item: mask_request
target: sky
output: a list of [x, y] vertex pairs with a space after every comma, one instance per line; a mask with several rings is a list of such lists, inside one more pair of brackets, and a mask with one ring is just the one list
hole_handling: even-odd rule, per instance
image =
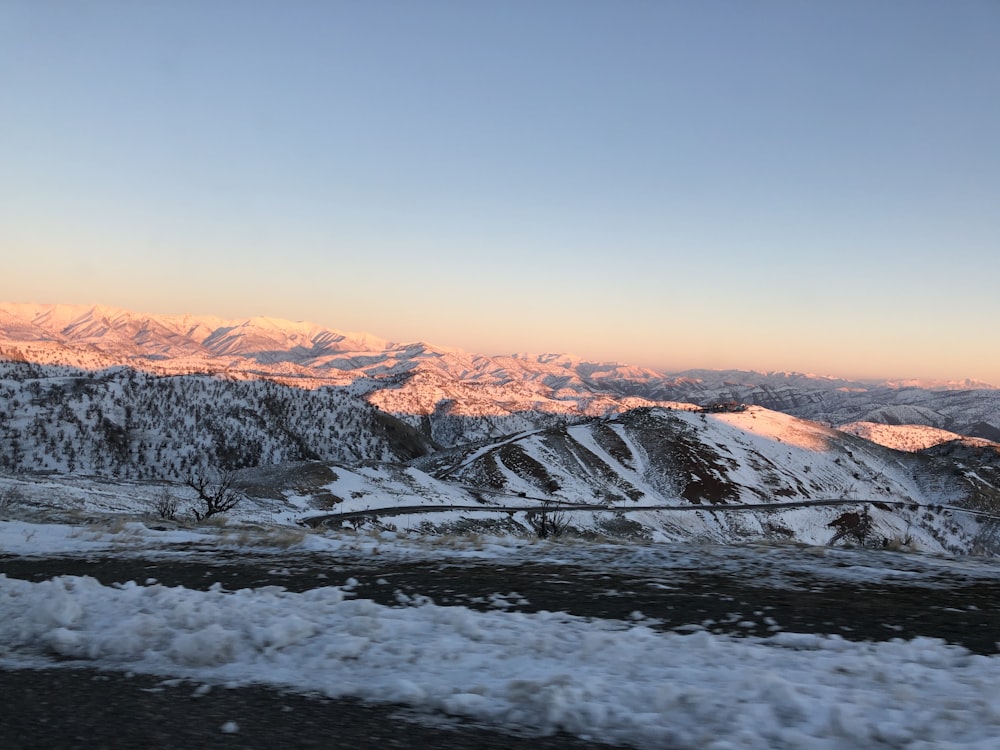
[[1000, 385], [1000, 3], [994, 0], [728, 1], [559, 0], [371, 2], [224, 0], [1, 0], [0, 16], [0, 300], [106, 304], [144, 312], [277, 317], [484, 353], [563, 352], [675, 371], [691, 368], [781, 370], [853, 377], [978, 379]]

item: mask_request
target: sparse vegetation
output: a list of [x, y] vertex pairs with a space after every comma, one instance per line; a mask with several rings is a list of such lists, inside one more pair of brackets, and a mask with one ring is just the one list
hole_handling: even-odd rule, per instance
[[864, 546], [871, 535], [873, 524], [867, 504], [861, 512], [845, 512], [828, 524], [830, 528], [836, 529], [836, 533], [827, 544], [832, 545], [846, 537], [851, 537], [859, 546]]
[[128, 369], [93, 372], [69, 366], [32, 364], [0, 359], [0, 471], [77, 473], [118, 478], [183, 481], [190, 474], [210, 466], [225, 470], [277, 464], [318, 458], [324, 461], [394, 460], [419, 454], [421, 443], [413, 429], [382, 414], [356, 396], [334, 387], [303, 389], [268, 380], [235, 380], [199, 374], [160, 376]]
[[165, 520], [175, 520], [179, 509], [180, 503], [179, 499], [170, 492], [167, 488], [163, 488], [151, 499], [150, 504], [151, 510], [159, 518]]
[[901, 536], [895, 536], [891, 538], [887, 538], [883, 540], [883, 547], [891, 551], [915, 551], [915, 545], [911, 534], [907, 533]]
[[218, 540], [219, 546], [264, 547], [271, 547], [283, 549], [289, 549], [302, 543], [308, 532], [301, 528], [280, 528], [266, 529], [248, 527], [235, 530], [228, 530], [222, 533]]
[[197, 521], [201, 521], [206, 519], [229, 511], [237, 507], [245, 497], [242, 491], [236, 487], [236, 475], [234, 471], [229, 471], [216, 478], [211, 471], [203, 471], [188, 478], [187, 485], [196, 491], [200, 505], [193, 506], [191, 511]]
[[517, 443], [506, 443], [499, 451], [499, 458], [507, 468], [540, 487], [543, 492], [552, 493], [560, 489], [560, 483], [548, 473], [544, 465], [530, 456]]
[[545, 502], [541, 511], [530, 511], [526, 513], [527, 521], [539, 539], [560, 538], [568, 529], [568, 522], [565, 512], [560, 510], [553, 503]]
[[19, 486], [12, 485], [0, 491], [0, 511], [5, 511], [14, 509], [20, 506], [24, 503], [24, 495]]

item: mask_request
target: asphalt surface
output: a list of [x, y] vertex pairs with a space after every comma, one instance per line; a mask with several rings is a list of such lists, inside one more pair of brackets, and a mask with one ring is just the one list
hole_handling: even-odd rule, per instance
[[[526, 563], [450, 563], [293, 554], [256, 556], [233, 552], [208, 557], [0, 557], [0, 573], [36, 582], [63, 574], [92, 576], [106, 585], [131, 581], [205, 589], [219, 582], [226, 590], [274, 585], [297, 591], [354, 581], [352, 595], [396, 607], [408, 597], [427, 596], [438, 604], [529, 612], [549, 609], [592, 618], [637, 619], [657, 629], [701, 628], [720, 633], [766, 636], [778, 631], [836, 633], [849, 640], [883, 640], [921, 636], [940, 638], [981, 654], [997, 654], [1000, 637], [1000, 579], [958, 579], [952, 587], [928, 588], [913, 580], [867, 583], [816, 580], [799, 573], [789, 586], [711, 569], [664, 573], [592, 570], [573, 565]], [[398, 706], [377, 706], [286, 692], [269, 687], [214, 688], [205, 695], [195, 695], [198, 684], [73, 666], [59, 669], [0, 671], [0, 748], [173, 748], [178, 747], [392, 748], [589, 748], [602, 746], [572, 736], [520, 737], [498, 729], [457, 722], [446, 717], [419, 717]], [[236, 732], [222, 731], [227, 722], [235, 722]]]
[[92, 557], [17, 558], [0, 556], [0, 573], [36, 582], [63, 574], [92, 576], [104, 584], [155, 581], [163, 585], [206, 590], [217, 582], [228, 590], [276, 585], [295, 592], [357, 580], [353, 595], [387, 605], [399, 605], [399, 595], [426, 596], [441, 605], [460, 605], [482, 610], [502, 608], [508, 611], [561, 611], [580, 616], [611, 619], [635, 619], [638, 612], [655, 628], [666, 630], [695, 624], [717, 633], [766, 636], [778, 631], [835, 633], [849, 640], [885, 640], [923, 636], [940, 638], [983, 654], [1000, 653], [1000, 579], [957, 580], [953, 587], [929, 589], [916, 582], [849, 583], [811, 580], [802, 574], [790, 589], [755, 583], [753, 577], [697, 570], [657, 575], [597, 571], [571, 565], [442, 563], [295, 555], [255, 557], [237, 553], [213, 555], [210, 561], [184, 558]]
[[477, 748], [484, 750], [584, 750], [606, 746], [563, 735], [547, 737], [523, 737], [442, 718], [433, 724], [396, 706], [373, 706], [355, 702], [279, 691], [268, 687], [213, 688], [208, 694], [196, 695], [201, 684], [119, 672], [104, 672], [87, 668], [0, 671], [0, 746], [8, 750], [73, 750], [180, 748], [322, 748], [372, 750], [380, 748]]

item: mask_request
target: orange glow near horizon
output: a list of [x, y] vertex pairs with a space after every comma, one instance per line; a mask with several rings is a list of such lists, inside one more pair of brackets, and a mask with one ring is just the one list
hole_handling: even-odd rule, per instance
[[[517, 354], [568, 353], [589, 361], [627, 365], [669, 374], [689, 370], [750, 370], [760, 372], [793, 372], [853, 380], [933, 381], [961, 381], [967, 379], [996, 384], [1000, 377], [993, 380], [978, 373], [956, 374], [952, 360], [931, 366], [920, 360], [925, 348], [916, 349], [888, 365], [886, 356], [876, 359], [871, 352], [883, 346], [883, 342], [872, 336], [850, 340], [851, 331], [842, 332], [839, 340], [826, 340], [788, 353], [778, 340], [742, 342], [738, 336], [727, 335], [725, 348], [699, 339], [699, 330], [671, 329], [668, 341], [648, 342], [643, 337], [649, 332], [638, 328], [629, 329], [612, 344], [590, 338], [589, 332], [541, 330], [479, 330], [463, 335], [455, 320], [447, 325], [430, 325], [441, 336], [383, 336], [378, 330], [370, 335], [399, 343], [412, 343], [420, 339], [431, 346], [490, 356]], [[396, 331], [403, 334], [419, 328], [420, 321], [411, 321]], [[175, 365], [153, 364], [150, 371], [175, 371]], [[240, 322], [240, 317], [213, 316], [213, 323], [221, 321]], [[852, 352], [852, 356], [838, 356], [836, 345]], [[289, 377], [311, 377], [304, 373], [289, 373]], [[351, 332], [345, 327], [330, 327], [342, 333]], [[514, 340], [522, 331], [525, 335], [523, 342]], [[656, 356], [650, 356], [651, 349], [662, 353]], [[561, 338], [563, 346], [552, 345]], [[180, 315], [175, 308], [169, 315]], [[181, 370], [189, 365], [176, 364]], [[274, 316], [280, 321], [288, 319]]]

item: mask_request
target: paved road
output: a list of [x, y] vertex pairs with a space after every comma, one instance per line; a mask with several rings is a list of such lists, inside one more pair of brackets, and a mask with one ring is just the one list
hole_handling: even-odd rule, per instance
[[388, 605], [398, 605], [397, 593], [428, 596], [440, 605], [461, 605], [483, 610], [501, 607], [509, 611], [560, 611], [596, 618], [626, 619], [638, 612], [664, 630], [700, 624], [717, 633], [766, 636], [776, 631], [835, 633], [849, 640], [884, 640], [922, 636], [941, 638], [981, 654], [997, 653], [1000, 632], [1000, 580], [990, 578], [956, 581], [952, 588], [930, 589], [907, 580], [866, 584], [810, 580], [806, 574], [791, 577], [795, 588], [775, 587], [753, 577], [709, 569], [673, 570], [664, 574], [595, 570], [572, 565], [449, 563], [303, 555], [253, 557], [235, 553], [220, 553], [210, 559], [111, 557], [0, 558], [0, 573], [37, 582], [60, 574], [89, 575], [106, 584], [153, 579], [164, 585], [206, 589], [217, 581], [230, 590], [276, 585], [295, 591], [345, 583], [350, 577], [358, 580], [354, 595]]
[[[156, 677], [75, 668], [64, 669], [0, 671], [0, 747], [9, 750], [93, 750], [126, 748], [140, 750], [183, 748], [217, 749], [325, 748], [339, 750], [381, 750], [387, 748], [447, 748], [477, 750], [588, 750], [606, 746], [563, 735], [538, 738], [519, 737], [466, 723], [441, 721], [437, 726], [417, 719], [398, 706], [369, 706], [357, 702], [288, 693], [266, 687], [216, 688], [206, 695], [194, 696], [198, 683], [166, 681]], [[226, 732], [222, 727], [234, 721], [236, 731]]]
[[[665, 504], [641, 505], [622, 503], [607, 505], [579, 503], [520, 495], [523, 504], [505, 505], [444, 504], [438, 505], [414, 504], [360, 509], [305, 517], [299, 522], [312, 527], [329, 526], [338, 527], [343, 521], [365, 518], [382, 518], [406, 515], [424, 515], [443, 512], [536, 513], [558, 513], [566, 511], [601, 513], [677, 512], [682, 513], [734, 513], [779, 512], [810, 507], [857, 507], [869, 505], [915, 510], [922, 509], [926, 512], [969, 515], [985, 519], [1000, 520], [1000, 514], [948, 505], [919, 505], [913, 502], [897, 501], [860, 501], [856, 499], [831, 498], [814, 500], [780, 501], [765, 503], [719, 504]], [[485, 494], [516, 499], [507, 493], [480, 489], [469, 486], [461, 486], [472, 493]]]
[[[641, 613], [653, 627], [666, 630], [687, 626], [740, 635], [766, 635], [778, 630], [837, 633], [848, 639], [938, 637], [984, 654], [997, 653], [1000, 630], [1000, 579], [958, 579], [953, 587], [928, 589], [908, 580], [864, 583], [813, 580], [804, 572], [785, 576], [794, 586], [779, 587], [748, 574], [707, 567], [665, 572], [591, 569], [571, 564], [497, 562], [491, 563], [404, 561], [350, 555], [339, 557], [309, 555], [253, 556], [232, 552], [198, 558], [80, 557], [25, 558], [0, 555], [0, 571], [11, 577], [40, 581], [60, 574], [91, 575], [106, 584], [154, 579], [163, 584], [204, 589], [219, 581], [227, 590], [277, 584], [295, 592], [356, 579], [355, 596], [394, 606], [401, 594], [428, 596], [439, 604], [524, 611], [557, 610], [588, 617], [624, 619]], [[0, 748], [333, 747], [369, 748], [406, 747], [573, 749], [599, 746], [574, 737], [522, 738], [467, 724], [416, 724], [400, 708], [298, 695], [264, 687], [212, 690], [207, 696], [195, 697], [192, 683], [162, 684], [161, 678], [75, 669], [0, 672]], [[229, 735], [220, 729], [228, 720], [238, 723], [239, 731]]]

